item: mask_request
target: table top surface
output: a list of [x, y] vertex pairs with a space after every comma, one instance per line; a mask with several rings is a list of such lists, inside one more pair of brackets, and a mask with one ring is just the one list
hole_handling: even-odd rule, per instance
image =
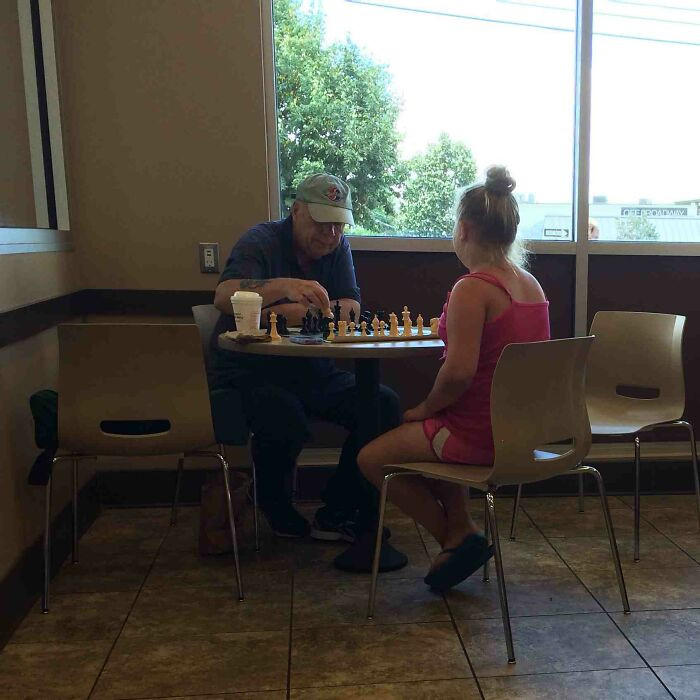
[[221, 334], [218, 341], [220, 348], [236, 352], [260, 355], [300, 357], [317, 357], [363, 359], [374, 359], [436, 356], [444, 350], [444, 344], [441, 339], [383, 341], [377, 342], [358, 342], [338, 343], [326, 342], [314, 345], [305, 345], [293, 343], [286, 337], [278, 341], [241, 344]]

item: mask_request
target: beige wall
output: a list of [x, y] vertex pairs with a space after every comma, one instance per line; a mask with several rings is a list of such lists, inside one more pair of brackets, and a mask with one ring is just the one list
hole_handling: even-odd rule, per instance
[[118, 2], [63, 0], [54, 6], [69, 187], [70, 214], [86, 287], [146, 289], [213, 289], [217, 277], [199, 273], [197, 242], [220, 242], [224, 259], [235, 235], [268, 216], [265, 120], [263, 96], [260, 0], [122, 0]]
[[0, 0], [0, 227], [36, 227], [36, 222], [26, 111], [17, 4], [17, 0]]

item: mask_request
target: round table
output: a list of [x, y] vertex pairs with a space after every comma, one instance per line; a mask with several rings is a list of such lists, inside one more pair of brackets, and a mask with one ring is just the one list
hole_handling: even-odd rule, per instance
[[[241, 344], [223, 334], [219, 338], [219, 347], [230, 351], [257, 355], [346, 359], [354, 360], [358, 401], [363, 410], [358, 410], [358, 439], [361, 446], [369, 442], [379, 434], [379, 412], [380, 360], [413, 357], [433, 357], [444, 350], [444, 343], [438, 339], [338, 343], [328, 342], [312, 345], [303, 345], [290, 342], [287, 336], [278, 341]], [[378, 493], [373, 489], [376, 496], [372, 513], [361, 514], [360, 521], [366, 523], [356, 542], [337, 557], [334, 563], [337, 568], [350, 571], [371, 572], [378, 511]], [[380, 562], [380, 571], [394, 570], [406, 565], [407, 557], [384, 541]]]

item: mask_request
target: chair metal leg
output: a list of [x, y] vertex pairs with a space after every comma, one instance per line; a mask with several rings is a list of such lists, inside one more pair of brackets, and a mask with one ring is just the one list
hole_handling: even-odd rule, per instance
[[235, 522], [230, 486], [229, 470], [230, 468], [225, 458], [221, 454], [217, 454], [221, 464], [224, 480], [226, 495], [229, 520], [233, 547], [238, 594], [239, 601], [243, 601], [244, 597], [241, 576], [238, 547]]
[[252, 489], [253, 493], [254, 523], [255, 547], [255, 551], [260, 551], [259, 532], [259, 515], [258, 508], [257, 485], [256, 465], [253, 462], [252, 469]]
[[178, 466], [176, 476], [176, 480], [173, 501], [171, 509], [170, 525], [172, 526], [176, 524], [177, 520], [178, 507], [179, 503], [179, 495], [182, 475], [184, 468], [184, 458], [180, 457], [178, 460]]
[[698, 528], [700, 531], [700, 478], [698, 472], [697, 449], [694, 436], [694, 430], [692, 424], [686, 421], [678, 421], [676, 424], [687, 429], [689, 433], [693, 471], [696, 498], [696, 502], [698, 519]]
[[52, 482], [53, 478], [50, 474], [45, 490], [45, 521], [43, 546], [44, 568], [44, 574], [42, 604], [42, 613], [47, 614], [49, 610], [50, 580], [51, 566], [51, 510]]
[[[489, 539], [489, 520], [488, 505], [488, 501], [485, 497], [484, 506], [484, 531], [487, 542]], [[487, 560], [483, 567], [483, 573], [482, 578], [483, 582], [489, 582], [489, 561]], [[492, 537], [493, 540], [493, 534]]]
[[388, 488], [389, 483], [396, 473], [390, 473], [385, 475], [380, 494], [380, 505], [375, 543], [375, 549], [373, 559], [371, 576], [370, 591], [368, 603], [367, 614], [367, 619], [373, 619], [376, 599], [377, 580], [378, 576], [381, 552], [382, 540]]
[[72, 563], [75, 564], [79, 562], [78, 524], [79, 517], [78, 510], [78, 460], [77, 456], [73, 456], [72, 461], [73, 472], [72, 477], [72, 544]]
[[510, 531], [509, 540], [516, 540], [515, 532], [516, 533], [517, 518], [520, 506], [521, 495], [522, 489], [522, 484], [519, 484], [517, 490], [512, 514]]
[[584, 499], [584, 486], [583, 475], [580, 474], [578, 478], [578, 509], [580, 513], [585, 512]]
[[591, 474], [594, 478], [596, 482], [600, 498], [605, 520], [617, 579], [624, 611], [627, 615], [630, 611], [630, 607], [623, 575], [619, 552], [615, 535], [604, 483], [601, 475], [597, 469], [588, 466], [579, 467], [585, 473]]
[[499, 594], [501, 607], [502, 617], [508, 655], [508, 663], [512, 664], [516, 663], [508, 605], [506, 586], [503, 569], [503, 565], [499, 540], [493, 493], [490, 491], [486, 493], [487, 515], [488, 516], [493, 544]]
[[635, 457], [635, 481], [634, 504], [634, 561], [638, 562], [640, 558], [640, 513], [641, 509], [640, 490], [640, 442], [638, 434], [634, 439]]

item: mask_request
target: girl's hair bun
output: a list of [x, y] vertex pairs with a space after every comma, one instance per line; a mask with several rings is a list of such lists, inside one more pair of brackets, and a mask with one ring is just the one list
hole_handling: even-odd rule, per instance
[[485, 187], [486, 191], [490, 194], [506, 196], [511, 193], [515, 187], [515, 181], [510, 175], [507, 169], [502, 166], [492, 166], [487, 172]]

